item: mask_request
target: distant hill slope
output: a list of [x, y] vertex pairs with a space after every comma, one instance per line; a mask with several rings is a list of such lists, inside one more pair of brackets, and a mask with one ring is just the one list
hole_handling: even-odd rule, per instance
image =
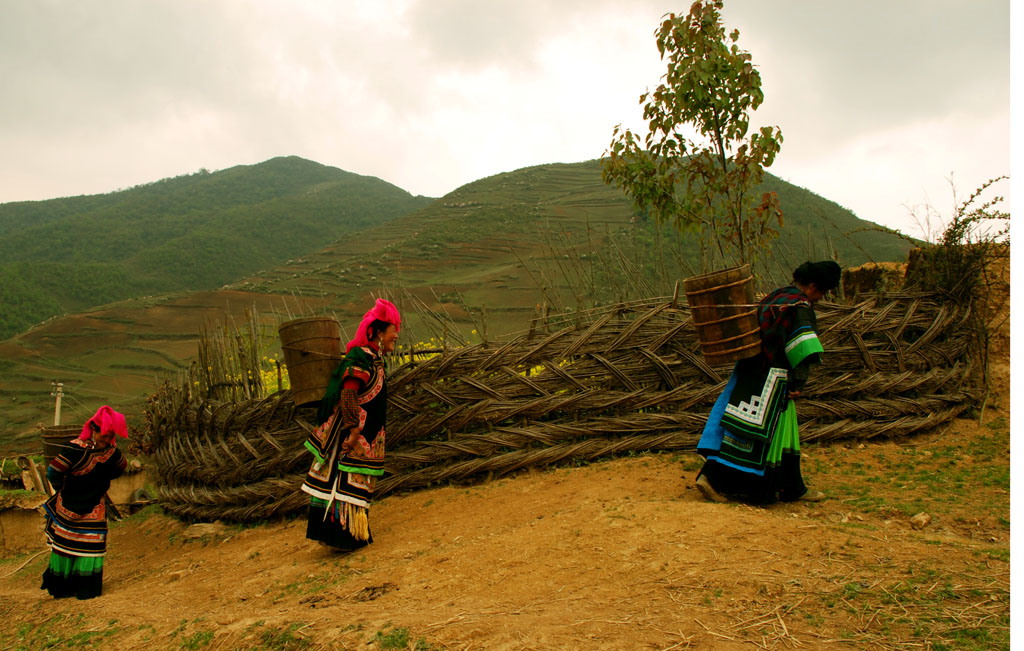
[[[699, 271], [697, 235], [677, 233], [672, 227], [653, 224], [637, 215], [622, 192], [601, 182], [599, 160], [571, 164], [548, 164], [500, 174], [467, 184], [417, 212], [361, 232], [358, 238], [343, 239], [314, 254], [233, 285], [237, 289], [326, 296], [337, 310], [386, 283], [394, 290], [411, 291], [430, 306], [448, 303], [443, 309], [466, 318], [465, 308], [482, 319], [504, 313], [517, 316], [492, 318], [492, 333], [526, 326], [539, 301], [557, 309], [572, 309], [647, 295], [671, 294], [676, 281]], [[822, 197], [769, 175], [762, 189], [778, 192], [785, 214], [785, 225], [761, 274], [765, 285], [788, 279], [789, 272], [803, 260], [826, 257], [834, 247], [841, 265], [850, 266], [869, 261], [904, 260], [910, 243]]]
[[50, 316], [137, 296], [184, 290], [195, 291], [218, 287], [255, 271], [319, 249], [345, 233], [393, 219], [430, 203], [432, 199], [416, 196], [378, 178], [362, 176], [295, 157], [284, 157], [210, 173], [205, 171], [163, 180], [110, 194], [0, 204], [0, 340]]

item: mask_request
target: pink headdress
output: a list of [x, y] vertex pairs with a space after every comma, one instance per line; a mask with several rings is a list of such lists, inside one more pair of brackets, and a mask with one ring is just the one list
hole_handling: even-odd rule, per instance
[[104, 405], [98, 409], [94, 415], [86, 422], [78, 438], [82, 440], [89, 440], [92, 435], [91, 425], [94, 423], [100, 428], [100, 432], [114, 432], [118, 437], [125, 438], [128, 436], [125, 416], [108, 406]]
[[373, 321], [378, 320], [394, 325], [397, 331], [400, 327], [401, 318], [397, 307], [392, 303], [386, 299], [378, 298], [375, 305], [364, 316], [358, 328], [355, 338], [347, 344], [346, 353], [356, 347], [369, 345], [369, 327]]

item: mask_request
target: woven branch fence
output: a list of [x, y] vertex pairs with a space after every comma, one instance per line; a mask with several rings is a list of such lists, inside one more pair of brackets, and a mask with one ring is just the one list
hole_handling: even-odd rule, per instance
[[[731, 369], [710, 367], [702, 360], [688, 307], [660, 298], [564, 316], [570, 322], [551, 332], [532, 331], [503, 342], [468, 346], [392, 367], [389, 377], [388, 456], [385, 476], [378, 484], [378, 495], [454, 481], [475, 481], [522, 470], [641, 451], [694, 451], [710, 407], [723, 389]], [[929, 294], [899, 294], [872, 298], [856, 305], [818, 304], [818, 329], [827, 353], [797, 405], [803, 442], [903, 436], [949, 422], [975, 401], [969, 307], [939, 302]], [[294, 407], [287, 392], [248, 402], [194, 402], [187, 390], [169, 383], [152, 398], [147, 412], [149, 444], [155, 456], [163, 507], [187, 519], [255, 520], [293, 512], [309, 503], [299, 488], [310, 459], [301, 444], [315, 421], [315, 409]]]

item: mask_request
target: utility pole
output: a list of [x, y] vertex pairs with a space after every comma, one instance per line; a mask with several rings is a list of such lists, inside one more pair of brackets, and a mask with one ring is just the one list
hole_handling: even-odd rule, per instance
[[51, 382], [52, 389], [51, 396], [56, 398], [54, 417], [54, 426], [60, 426], [60, 419], [61, 401], [63, 393], [63, 383], [55, 380]]

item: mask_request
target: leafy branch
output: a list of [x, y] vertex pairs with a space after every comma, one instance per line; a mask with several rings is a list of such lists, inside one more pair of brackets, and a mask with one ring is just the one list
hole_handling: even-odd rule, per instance
[[660, 55], [668, 64], [661, 86], [640, 96], [649, 130], [643, 138], [617, 125], [602, 165], [603, 181], [617, 185], [632, 199], [636, 208], [680, 229], [700, 230], [702, 267], [720, 263], [752, 263], [765, 253], [782, 224], [782, 210], [774, 192], [756, 196], [755, 190], [780, 149], [783, 136], [777, 127], [763, 127], [748, 137], [751, 113], [763, 102], [760, 74], [752, 63], [752, 56], [738, 47], [739, 30], [726, 34], [720, 15], [723, 0], [697, 0], [687, 16], [667, 14], [655, 35]]

